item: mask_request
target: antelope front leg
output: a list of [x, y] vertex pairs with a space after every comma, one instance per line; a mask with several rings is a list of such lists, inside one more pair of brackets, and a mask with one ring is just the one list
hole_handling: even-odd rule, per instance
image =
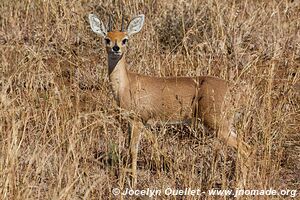
[[130, 124], [131, 128], [130, 133], [131, 131], [130, 142], [130, 151], [132, 162], [132, 167], [131, 165], [132, 173], [132, 187], [135, 188], [137, 181], [137, 161], [138, 151], [141, 134], [142, 129], [141, 126], [141, 122], [135, 120], [131, 120]]

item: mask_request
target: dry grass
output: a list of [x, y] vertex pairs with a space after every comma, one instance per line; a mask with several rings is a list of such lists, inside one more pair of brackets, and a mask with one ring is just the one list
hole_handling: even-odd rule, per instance
[[[0, 4], [0, 178], [0, 199], [112, 199], [111, 189], [115, 187], [124, 188], [128, 187], [129, 175], [122, 170], [128, 166], [126, 119], [118, 110], [113, 100], [109, 87], [106, 65], [106, 57], [101, 39], [92, 32], [87, 21], [87, 15], [92, 12], [97, 13], [103, 20], [107, 20], [107, 14], [114, 11], [116, 20], [120, 23], [121, 9], [121, 1], [116, 0], [111, 2], [63, 0], [59, 1], [41, 0], [32, 1], [2, 0]], [[273, 188], [278, 189], [300, 189], [300, 109], [299, 105], [300, 29], [300, 8], [299, 1], [233, 1], [211, 0], [204, 2], [194, 0], [187, 2], [179, 0], [173, 1], [148, 0], [144, 1], [127, 0], [125, 6], [127, 20], [138, 13], [146, 13], [146, 23], [141, 33], [131, 40], [127, 58], [132, 70], [144, 74], [159, 76], [180, 75], [212, 75], [224, 78], [245, 86], [248, 102], [245, 108], [246, 112], [240, 125], [239, 132], [251, 146], [256, 154], [252, 164], [246, 188], [253, 189]], [[144, 138], [141, 144], [138, 163], [139, 173], [138, 188], [198, 188], [204, 191], [213, 188], [234, 188], [240, 173], [234, 150], [223, 147], [218, 153], [213, 145], [214, 137], [206, 136], [196, 139], [184, 129], [164, 127], [152, 131], [159, 145], [157, 149], [153, 148], [153, 144]], [[161, 161], [159, 166], [153, 156], [159, 152]], [[268, 198], [278, 199], [290, 197], [273, 196]], [[216, 197], [202, 196], [202, 199], [215, 199]], [[253, 199], [246, 196], [241, 199]]]

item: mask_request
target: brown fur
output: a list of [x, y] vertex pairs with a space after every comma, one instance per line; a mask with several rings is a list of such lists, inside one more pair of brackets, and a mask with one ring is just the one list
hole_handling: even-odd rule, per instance
[[[168, 123], [188, 122], [191, 123], [195, 118], [200, 120], [207, 126], [218, 131], [219, 136], [225, 140], [229, 145], [235, 148], [240, 148], [240, 152], [245, 156], [249, 156], [248, 147], [244, 142], [238, 142], [236, 135], [231, 130], [231, 119], [225, 119], [222, 114], [223, 112], [223, 105], [225, 96], [228, 91], [228, 82], [222, 79], [210, 76], [188, 77], [167, 77], [163, 78], [147, 76], [134, 73], [126, 69], [125, 54], [126, 50], [122, 40], [127, 37], [125, 32], [109, 32], [107, 35], [111, 42], [106, 47], [108, 55], [109, 76], [115, 99], [120, 107], [126, 110], [134, 112], [138, 117], [131, 121], [132, 129], [130, 146], [132, 158], [132, 171], [135, 185], [136, 181], [136, 167], [138, 147], [142, 126], [150, 121], [162, 121]], [[112, 49], [114, 45], [120, 46], [119, 54], [115, 55]]]

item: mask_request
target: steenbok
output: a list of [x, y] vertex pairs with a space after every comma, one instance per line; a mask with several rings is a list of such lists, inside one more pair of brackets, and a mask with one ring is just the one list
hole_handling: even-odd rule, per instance
[[124, 21], [122, 18], [122, 27], [120, 31], [113, 31], [111, 16], [107, 29], [102, 21], [95, 14], [90, 14], [89, 19], [90, 25], [93, 31], [104, 38], [106, 49], [108, 56], [108, 73], [115, 99], [121, 108], [134, 113], [136, 117], [131, 120], [131, 131], [130, 150], [132, 162], [132, 167], [133, 185], [135, 185], [137, 180], [137, 159], [138, 147], [141, 134], [140, 124], [145, 125], [154, 121], [160, 121], [168, 123], [192, 123], [196, 119], [202, 122], [206, 126], [210, 128], [215, 129], [220, 137], [231, 146], [237, 149], [244, 158], [249, 155], [248, 145], [238, 139], [233, 127], [234, 116], [227, 118], [223, 115], [225, 97], [229, 90], [229, 83], [222, 79], [215, 77], [208, 76], [188, 77], [154, 77], [142, 75], [132, 72], [127, 69], [126, 58], [126, 48], [128, 41], [131, 37], [142, 29], [144, 22], [144, 15], [138, 15], [132, 19], [126, 29], [124, 27]]

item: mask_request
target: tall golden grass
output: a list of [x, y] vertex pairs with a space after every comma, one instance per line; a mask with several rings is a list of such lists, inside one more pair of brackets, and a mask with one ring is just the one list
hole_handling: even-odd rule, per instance
[[[247, 95], [248, 104], [244, 108], [246, 112], [238, 128], [239, 133], [251, 147], [255, 154], [245, 188], [252, 189], [300, 189], [300, 183], [300, 108], [299, 104], [300, 50], [300, 2], [290, 0], [282, 1], [230, 1], [220, 0], [198, 1], [167, 0], [87, 1], [63, 0], [59, 1], [43, 0], [30, 1], [2, 0], [0, 4], [0, 178], [0, 199], [115, 199], [111, 192], [112, 188], [127, 189], [130, 175], [124, 171], [129, 167], [127, 122], [125, 117], [115, 104], [109, 86], [106, 63], [107, 62], [101, 38], [96, 36], [90, 29], [87, 19], [88, 13], [95, 13], [106, 22], [109, 14], [113, 13], [117, 28], [120, 24], [123, 7], [127, 23], [136, 14], [144, 13], [146, 17], [145, 25], [142, 32], [129, 41], [129, 48], [127, 59], [131, 70], [147, 75], [160, 76], [178, 76], [211, 75], [220, 77], [245, 86], [242, 95]], [[138, 165], [138, 188], [196, 188], [206, 191], [213, 188], [234, 189], [241, 174], [236, 157], [235, 151], [225, 146], [218, 151], [214, 144], [217, 139], [213, 136], [201, 135], [196, 137], [184, 128], [167, 126], [151, 130], [158, 145], [155, 149], [151, 140], [143, 138], [140, 147]], [[286, 196], [276, 196], [262, 197], [244, 196], [240, 199], [264, 198], [269, 199], [287, 199], [292, 197]], [[157, 199], [191, 199], [196, 197], [162, 196]], [[202, 195], [201, 199], [216, 199], [214, 196]], [[231, 197], [217, 197], [225, 200]], [[160, 154], [159, 160], [153, 155]]]

